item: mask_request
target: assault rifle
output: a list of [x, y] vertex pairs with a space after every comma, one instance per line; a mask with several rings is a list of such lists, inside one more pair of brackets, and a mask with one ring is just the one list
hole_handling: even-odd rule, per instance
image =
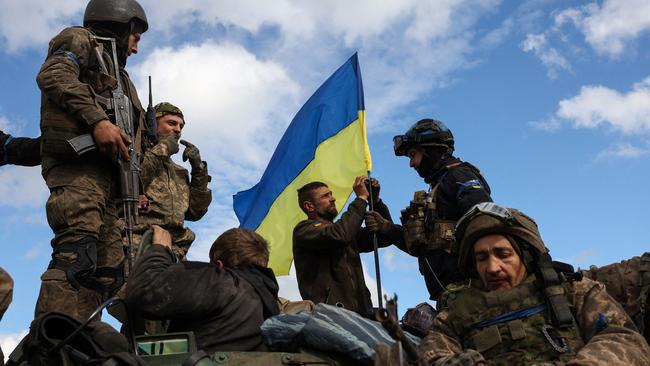
[[[111, 98], [103, 98], [99, 97], [100, 103], [104, 105], [108, 112], [110, 118], [132, 141], [127, 145], [131, 159], [127, 161], [119, 150], [116, 157], [120, 186], [120, 198], [122, 202], [128, 248], [128, 259], [129, 271], [132, 267], [135, 255], [133, 248], [133, 227], [137, 224], [138, 212], [139, 184], [139, 156], [135, 153], [134, 146], [136, 139], [134, 128], [134, 122], [131, 114], [132, 110], [131, 102], [123, 89], [117, 56], [116, 42], [114, 38], [99, 37], [95, 36], [98, 41], [110, 42], [111, 46], [114, 70], [117, 86], [111, 93]], [[78, 156], [90, 150], [96, 149], [96, 145], [91, 134], [85, 134], [68, 140], [69, 145], [73, 148]], [[98, 62], [103, 73], [110, 74], [98, 47], [96, 47], [95, 52]]]

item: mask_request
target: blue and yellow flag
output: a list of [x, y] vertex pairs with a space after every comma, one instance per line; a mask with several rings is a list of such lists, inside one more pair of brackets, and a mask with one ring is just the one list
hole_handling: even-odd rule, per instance
[[270, 266], [278, 276], [288, 274], [293, 258], [292, 251], [292, 235], [294, 227], [307, 217], [298, 206], [297, 189], [312, 181], [322, 181], [328, 185], [337, 199], [337, 207], [340, 212], [352, 193], [352, 185], [356, 176], [364, 175], [371, 170], [371, 158], [366, 136], [365, 113], [362, 81], [356, 53], [344, 64], [318, 89], [298, 112], [282, 137], [260, 181], [253, 187], [234, 196], [234, 209], [242, 227], [254, 230], [265, 238], [270, 244]]

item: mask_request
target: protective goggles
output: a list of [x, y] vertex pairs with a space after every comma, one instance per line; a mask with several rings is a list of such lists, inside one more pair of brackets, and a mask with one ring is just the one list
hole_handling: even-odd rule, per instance
[[469, 224], [477, 215], [482, 214], [488, 215], [498, 219], [510, 226], [511, 226], [517, 223], [516, 217], [506, 208], [492, 202], [484, 202], [475, 205], [466, 212], [458, 221], [456, 225], [455, 232], [456, 238], [462, 238], [466, 229]]

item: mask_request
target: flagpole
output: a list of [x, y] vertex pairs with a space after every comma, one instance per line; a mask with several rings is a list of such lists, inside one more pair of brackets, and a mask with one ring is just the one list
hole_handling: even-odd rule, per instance
[[[378, 300], [378, 308], [381, 309], [383, 308], [382, 294], [381, 285], [381, 279], [379, 261], [378, 243], [377, 232], [372, 233], [374, 251], [374, 255], [375, 271], [377, 288]], [[372, 191], [372, 186], [369, 182], [369, 207], [370, 211], [374, 211], [374, 199]], [[367, 176], [370, 181], [371, 176], [371, 172], [367, 170]]]

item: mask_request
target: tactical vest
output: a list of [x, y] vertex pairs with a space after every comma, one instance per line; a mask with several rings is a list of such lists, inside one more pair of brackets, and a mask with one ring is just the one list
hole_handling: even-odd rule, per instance
[[[426, 244], [425, 251], [442, 249], [451, 253], [454, 242], [455, 242], [454, 233], [456, 222], [455, 220], [446, 220], [438, 219], [437, 206], [437, 192], [441, 183], [446, 176], [446, 172], [439, 177], [439, 178], [431, 187], [430, 192], [420, 191], [414, 192], [414, 197], [409, 207], [405, 210], [408, 214], [408, 220], [422, 220], [425, 224], [425, 236]], [[461, 162], [458, 162], [448, 165], [443, 168], [447, 171], [456, 167], [467, 163]]]
[[557, 329], [551, 325], [543, 296], [534, 284], [534, 276], [529, 276], [524, 283], [512, 289], [488, 292], [471, 286], [449, 287], [447, 292], [443, 295], [443, 301], [449, 310], [449, 321], [456, 334], [460, 335], [464, 349], [475, 349], [483, 355], [489, 365], [521, 365], [535, 363], [558, 361], [568, 362], [583, 345], [575, 320], [572, 327], [562, 330]]
[[[64, 30], [50, 42], [50, 48], [48, 52], [48, 58], [61, 52], [64, 56], [72, 59], [79, 69], [79, 81], [85, 85], [78, 88], [80, 93], [93, 95], [97, 106], [107, 112], [108, 106], [108, 100], [111, 96], [111, 92], [117, 88], [117, 77], [114, 73], [114, 66], [111, 48], [103, 43], [95, 39], [93, 34], [88, 29], [80, 27], [72, 27]], [[92, 132], [90, 126], [84, 122], [82, 116], [71, 115], [68, 109], [49, 99], [46, 94], [42, 92], [41, 103], [41, 120], [42, 150], [44, 154], [62, 158], [74, 157], [74, 153], [68, 145], [67, 141], [80, 135]], [[136, 144], [136, 151], [140, 151], [140, 130], [142, 126], [142, 108], [135, 89], [126, 72], [120, 68], [120, 75], [125, 93], [132, 103], [134, 115], [132, 117], [138, 133]], [[77, 55], [73, 53], [58, 49], [67, 46], [75, 49], [84, 50], [84, 54]], [[108, 73], [102, 71], [102, 62]]]

